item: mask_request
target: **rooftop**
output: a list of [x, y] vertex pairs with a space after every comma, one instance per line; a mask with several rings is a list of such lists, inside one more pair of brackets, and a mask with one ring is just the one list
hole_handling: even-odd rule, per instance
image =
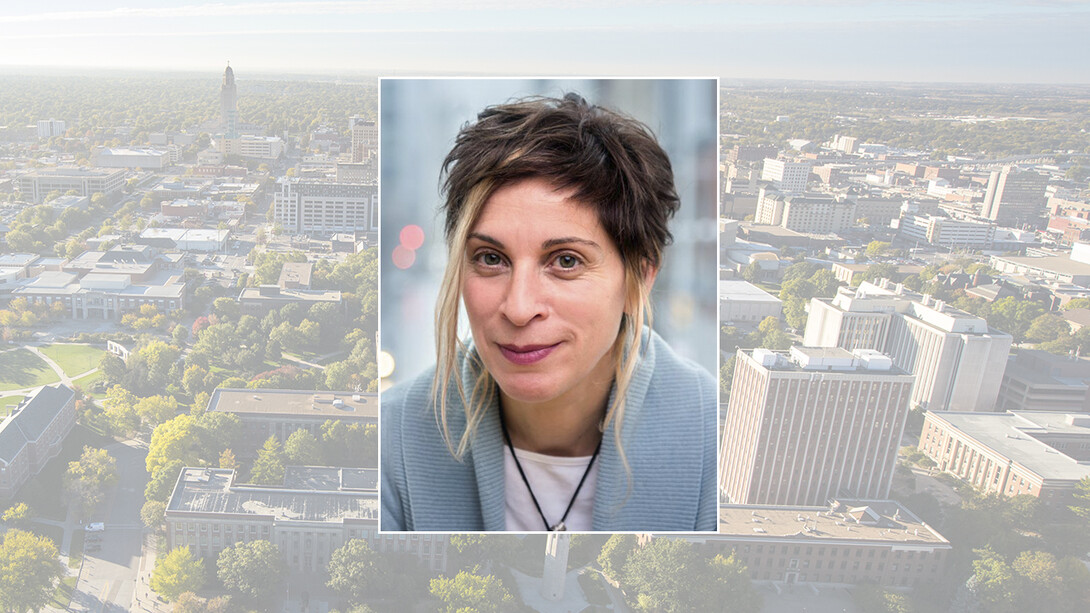
[[[347, 519], [377, 519], [378, 501], [376, 493], [341, 488], [339, 481], [336, 488], [316, 480], [311, 488], [291, 489], [287, 487], [235, 484], [235, 471], [229, 469], [183, 468], [167, 506], [167, 515], [179, 513], [228, 514], [284, 521], [330, 523], [340, 523]], [[355, 469], [339, 469], [350, 472]]]
[[256, 390], [244, 389], [216, 388], [210, 400], [207, 410], [256, 415], [302, 415], [336, 419], [343, 418], [376, 420], [378, 415], [378, 403], [376, 393], [324, 392], [264, 389]]
[[720, 301], [760, 302], [781, 303], [780, 299], [772, 295], [747, 281], [735, 279], [718, 280], [718, 292]]
[[758, 505], [721, 505], [719, 509], [719, 534], [751, 538], [791, 538], [818, 542], [825, 541], [861, 541], [913, 545], [950, 545], [948, 540], [894, 500], [841, 500], [824, 507], [776, 506]]
[[13, 460], [26, 443], [38, 440], [44, 432], [57, 416], [59, 410], [72, 399], [75, 391], [64, 385], [42, 387], [39, 391], [23, 400], [9, 416], [0, 422], [0, 464], [5, 465]]
[[1090, 463], [1081, 463], [1049, 446], [1032, 436], [1037, 433], [1084, 434], [1090, 442], [1090, 427], [1079, 426], [1066, 423], [1069, 414], [1061, 412], [1013, 412], [1001, 413], [951, 412], [928, 413], [947, 423], [953, 428], [982, 445], [1020, 465], [1044, 479], [1079, 480], [1090, 475]]

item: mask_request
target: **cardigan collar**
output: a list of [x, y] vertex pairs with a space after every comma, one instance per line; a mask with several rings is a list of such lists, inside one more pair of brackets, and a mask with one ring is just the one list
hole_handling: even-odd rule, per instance
[[[485, 531], [506, 531], [505, 518], [504, 463], [503, 453], [505, 442], [499, 418], [499, 395], [494, 392], [470, 446], [469, 460], [475, 473]], [[593, 507], [592, 530], [609, 530], [618, 525], [624, 525], [623, 505], [631, 491], [631, 478], [617, 443], [615, 429], [619, 421], [613, 420], [604, 432], [598, 460], [599, 469]], [[642, 354], [628, 387], [623, 417], [621, 435], [622, 446], [629, 441], [640, 419], [644, 401], [655, 367], [655, 352], [650, 329], [644, 327], [642, 334]], [[474, 389], [478, 377], [480, 360], [471, 342], [464, 356], [461, 373], [463, 389], [470, 391]], [[613, 405], [616, 389], [615, 383], [609, 394], [608, 406]]]

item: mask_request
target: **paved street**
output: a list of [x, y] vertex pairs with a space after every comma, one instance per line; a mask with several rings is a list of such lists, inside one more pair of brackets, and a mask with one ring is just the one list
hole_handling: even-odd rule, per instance
[[101, 509], [91, 521], [103, 521], [107, 527], [104, 532], [87, 534], [98, 534], [101, 550], [94, 552], [85, 552], [83, 565], [70, 608], [71, 611], [121, 611], [140, 610], [134, 606], [138, 573], [151, 571], [142, 569], [143, 526], [139, 514], [144, 501], [143, 492], [149, 476], [144, 468], [147, 450], [134, 441], [112, 444], [105, 449], [117, 460], [118, 483]]

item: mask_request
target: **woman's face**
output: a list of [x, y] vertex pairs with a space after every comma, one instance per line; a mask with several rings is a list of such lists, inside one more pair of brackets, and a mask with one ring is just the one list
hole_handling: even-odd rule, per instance
[[569, 198], [571, 191], [557, 191], [543, 179], [530, 178], [502, 187], [487, 200], [467, 242], [462, 293], [474, 340], [485, 366], [506, 396], [522, 403], [578, 402], [610, 388], [613, 375], [612, 347], [618, 335], [625, 301], [625, 272], [620, 253], [591, 208]]

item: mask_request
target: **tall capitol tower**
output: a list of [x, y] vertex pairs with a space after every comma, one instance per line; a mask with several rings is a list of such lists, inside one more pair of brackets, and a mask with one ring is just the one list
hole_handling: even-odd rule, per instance
[[228, 63], [224, 73], [221, 89], [221, 110], [226, 138], [238, 138], [237, 126], [238, 122], [237, 97], [237, 88], [233, 71]]

